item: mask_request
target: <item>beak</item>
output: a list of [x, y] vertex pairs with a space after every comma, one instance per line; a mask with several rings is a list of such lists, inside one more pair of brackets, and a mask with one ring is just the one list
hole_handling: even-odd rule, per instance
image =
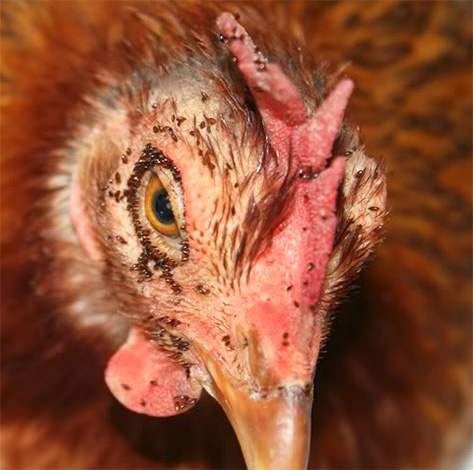
[[249, 470], [303, 470], [307, 469], [310, 443], [310, 430], [312, 399], [312, 392], [307, 393], [303, 388], [296, 386], [280, 387], [270, 397], [255, 397], [246, 390], [232, 386], [224, 376], [218, 374], [212, 374], [215, 382], [215, 396], [225, 411], [237, 435], [247, 466]]

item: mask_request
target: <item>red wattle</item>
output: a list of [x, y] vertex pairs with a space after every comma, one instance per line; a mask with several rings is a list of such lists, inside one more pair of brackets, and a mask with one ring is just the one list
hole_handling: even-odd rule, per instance
[[201, 392], [201, 387], [196, 381], [188, 379], [184, 368], [180, 364], [173, 362], [164, 351], [160, 351], [147, 340], [142, 331], [133, 327], [126, 342], [114, 355], [109, 362], [105, 374], [105, 380], [110, 390], [117, 399], [130, 410], [140, 413], [160, 417], [176, 415], [186, 411], [197, 402]]

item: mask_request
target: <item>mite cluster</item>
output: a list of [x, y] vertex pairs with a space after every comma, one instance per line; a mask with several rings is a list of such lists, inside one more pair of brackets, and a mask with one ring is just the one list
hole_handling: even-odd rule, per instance
[[[112, 185], [117, 184], [117, 185], [121, 184], [122, 180], [120, 173], [117, 171], [114, 175], [114, 177], [109, 179], [106, 185], [103, 186], [102, 189], [103, 192], [108, 194], [109, 198], [114, 199], [117, 203], [123, 200], [126, 196], [126, 191], [121, 192], [120, 190], [114, 191], [111, 188]], [[129, 157], [131, 154], [131, 149], [127, 148], [125, 153], [120, 156], [121, 160], [123, 164], [129, 164]], [[105, 204], [103, 202], [102, 207], [105, 207]]]
[[194, 405], [197, 401], [197, 399], [193, 398], [188, 397], [190, 396], [184, 395], [179, 395], [174, 397], [173, 396], [175, 411], [179, 411], [187, 407], [190, 407]]
[[[177, 136], [175, 135], [174, 130], [172, 127], [168, 126], [155, 125], [152, 129], [154, 133], [167, 133], [171, 139], [175, 142], [179, 141], [178, 140]], [[187, 118], [180, 117], [178, 119], [178, 126]], [[173, 114], [174, 120], [176, 119], [174, 115]]]
[[[305, 180], [310, 180], [315, 179], [319, 176], [318, 172], [313, 171], [311, 167], [307, 167], [307, 168], [300, 169], [298, 173], [299, 178]], [[325, 160], [329, 162], [329, 159]]]
[[[137, 195], [143, 178], [146, 173], [157, 166], [159, 166], [170, 171], [175, 181], [179, 183], [182, 179], [178, 168], [159, 150], [148, 143], [143, 151], [141, 156], [135, 164], [133, 171], [127, 182], [127, 189], [123, 192], [127, 200], [127, 208], [133, 223], [137, 237], [142, 247], [142, 252], [136, 262], [131, 269], [139, 272], [140, 276], [138, 282], [142, 282], [152, 277], [153, 273], [149, 267], [150, 262], [154, 263], [154, 269], [161, 269], [161, 276], [170, 286], [174, 293], [178, 294], [182, 292], [182, 288], [174, 279], [172, 275], [172, 270], [178, 264], [156, 248], [152, 243], [150, 237], [151, 231], [143, 226], [140, 216], [140, 202]], [[189, 256], [189, 247], [187, 241], [181, 241], [182, 262], [188, 261]]]
[[147, 339], [162, 351], [166, 352], [168, 356], [172, 361], [180, 363], [184, 369], [188, 379], [190, 379], [190, 371], [192, 364], [183, 360], [182, 354], [190, 350], [190, 343], [174, 332], [172, 334], [170, 330], [175, 330], [181, 323], [179, 320], [166, 316], [155, 317], [150, 315], [144, 323]]
[[[240, 27], [235, 26], [232, 30], [230, 35], [219, 34], [218, 38], [220, 42], [225, 43], [236, 41], [240, 41], [243, 42], [249, 40], [248, 36], [244, 30]], [[259, 47], [254, 45], [253, 49], [254, 53], [254, 57], [253, 62], [256, 66], [257, 71], [261, 73], [266, 71], [267, 65], [269, 61], [262, 53]], [[255, 92], [261, 93], [266, 91], [261, 83], [256, 86], [252, 87]], [[232, 57], [232, 61], [237, 64], [238, 60], [236, 57]], [[238, 20], [238, 15], [235, 15], [235, 19]]]
[[210, 290], [202, 285], [203, 284], [199, 284], [196, 288], [197, 292], [202, 295], [208, 295], [210, 292]]
[[234, 348], [231, 343], [231, 339], [229, 335], [227, 334], [222, 337], [222, 341], [224, 344], [227, 350], [227, 351], [231, 351], [235, 349]]
[[282, 345], [285, 346], [289, 346], [289, 340], [288, 342], [289, 334], [290, 333], [286, 332], [283, 335], [283, 340]]

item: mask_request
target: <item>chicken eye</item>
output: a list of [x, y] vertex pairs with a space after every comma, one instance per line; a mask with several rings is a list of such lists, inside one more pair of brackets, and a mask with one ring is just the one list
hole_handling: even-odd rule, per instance
[[174, 214], [171, 202], [168, 193], [158, 177], [154, 175], [150, 178], [145, 195], [145, 209], [146, 215], [153, 228], [163, 235], [172, 237], [179, 234], [179, 229]]

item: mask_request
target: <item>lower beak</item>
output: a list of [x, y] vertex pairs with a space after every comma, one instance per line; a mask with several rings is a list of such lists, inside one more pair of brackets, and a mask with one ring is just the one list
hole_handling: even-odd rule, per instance
[[303, 388], [296, 386], [281, 387], [269, 397], [254, 397], [245, 390], [233, 387], [223, 378], [214, 376], [215, 386], [213, 392], [225, 411], [237, 435], [247, 466], [249, 470], [305, 470], [307, 467], [310, 443], [310, 423], [312, 403], [312, 392], [307, 393]]

